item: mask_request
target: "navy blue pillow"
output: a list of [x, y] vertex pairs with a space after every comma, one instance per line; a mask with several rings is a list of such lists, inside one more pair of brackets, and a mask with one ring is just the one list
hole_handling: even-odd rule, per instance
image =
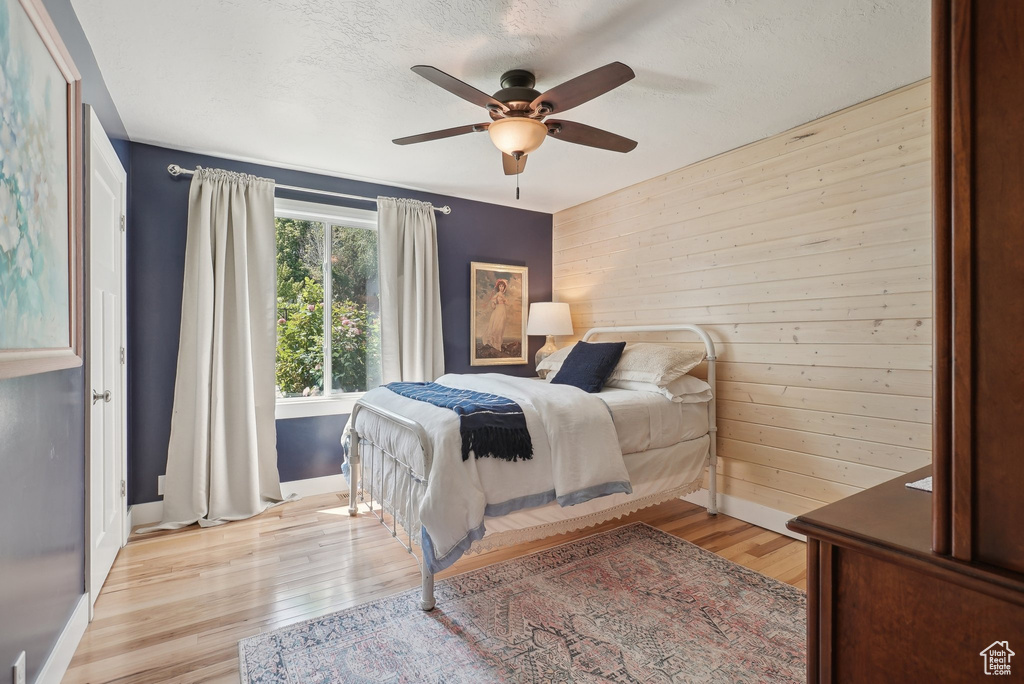
[[576, 344], [565, 359], [561, 367], [551, 381], [552, 384], [572, 385], [590, 393], [599, 392], [618, 362], [625, 346], [626, 342], [588, 343], [580, 341]]

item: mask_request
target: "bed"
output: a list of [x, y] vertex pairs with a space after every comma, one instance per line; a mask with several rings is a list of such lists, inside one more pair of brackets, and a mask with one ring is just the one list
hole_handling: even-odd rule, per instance
[[[706, 401], [679, 404], [653, 392], [607, 388], [594, 395], [539, 379], [492, 375], [445, 375], [437, 381], [444, 386], [486, 391], [515, 398], [524, 405], [531, 433], [540, 434], [532, 460], [524, 462], [458, 458], [459, 447], [448, 438], [453, 412], [378, 388], [367, 393], [355, 404], [345, 433], [346, 459], [343, 469], [350, 483], [348, 514], [355, 516], [362, 510], [375, 516], [419, 563], [422, 580], [421, 609], [434, 608], [433, 576], [461, 555], [521, 543], [588, 527], [695, 491], [703, 486], [705, 467], [708, 475], [708, 514], [716, 515], [716, 462], [715, 351], [713, 341], [698, 325], [675, 325], [591, 328], [582, 338], [587, 343], [597, 337], [619, 339], [692, 332], [704, 346], [709, 397]], [[530, 479], [541, 475], [554, 477], [551, 485]]]

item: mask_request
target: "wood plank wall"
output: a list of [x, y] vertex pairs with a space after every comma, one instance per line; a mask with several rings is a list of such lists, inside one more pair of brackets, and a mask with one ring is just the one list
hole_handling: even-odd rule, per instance
[[927, 464], [930, 460], [932, 301], [930, 84], [925, 80], [772, 137], [556, 213], [554, 218], [553, 268], [555, 300], [570, 303], [577, 335], [594, 326], [692, 322], [706, 327], [718, 345], [720, 492], [789, 513], [799, 514]]

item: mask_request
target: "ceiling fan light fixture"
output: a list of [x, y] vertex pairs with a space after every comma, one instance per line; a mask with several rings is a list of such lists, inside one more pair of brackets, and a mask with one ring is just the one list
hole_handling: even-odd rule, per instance
[[499, 119], [492, 122], [488, 128], [489, 135], [494, 145], [504, 153], [514, 157], [518, 154], [527, 155], [541, 146], [548, 132], [547, 126], [539, 120], [521, 116]]

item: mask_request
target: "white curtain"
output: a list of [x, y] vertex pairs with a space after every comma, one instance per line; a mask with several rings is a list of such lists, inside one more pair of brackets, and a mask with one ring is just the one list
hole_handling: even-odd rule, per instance
[[276, 267], [273, 181], [227, 171], [198, 169], [190, 187], [180, 339], [164, 492], [163, 521], [159, 528], [177, 528], [197, 522], [203, 527], [254, 516], [282, 498], [277, 463], [275, 413]]
[[403, 381], [432, 381], [444, 373], [436, 220], [431, 204], [413, 200], [378, 197], [379, 273], [381, 313], [382, 377], [384, 382]]

